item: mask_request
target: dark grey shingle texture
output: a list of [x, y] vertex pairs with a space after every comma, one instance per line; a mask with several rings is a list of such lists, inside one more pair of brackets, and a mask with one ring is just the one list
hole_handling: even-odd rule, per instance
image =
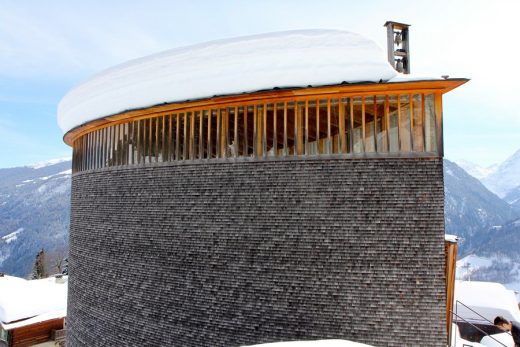
[[445, 346], [444, 234], [442, 160], [425, 158], [337, 159], [176, 164], [128, 168], [114, 168], [77, 174], [73, 176], [68, 327], [68, 346], [171, 346], [228, 347], [287, 340], [333, 338], [349, 339], [379, 346]]

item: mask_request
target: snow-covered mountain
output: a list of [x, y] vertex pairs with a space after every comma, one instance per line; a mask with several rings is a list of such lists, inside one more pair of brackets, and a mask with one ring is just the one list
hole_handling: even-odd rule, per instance
[[518, 150], [510, 157], [502, 163], [491, 173], [481, 179], [483, 184], [490, 190], [497, 194], [499, 197], [503, 198], [511, 191], [520, 186], [520, 150]]
[[[71, 162], [58, 160], [31, 166], [8, 169], [0, 169], [0, 271], [19, 276], [26, 276], [31, 272], [35, 256], [39, 249], [43, 248], [49, 253], [68, 250], [68, 232], [69, 226]], [[488, 278], [507, 283], [517, 278], [508, 274], [509, 268], [504, 270], [509, 261], [520, 263], [514, 252], [520, 245], [514, 246], [517, 239], [520, 243], [520, 232], [516, 234], [515, 218], [520, 217], [520, 213], [488, 190], [480, 182], [454, 163], [445, 160], [445, 212], [446, 232], [460, 236], [462, 240], [459, 244], [459, 256], [464, 257], [471, 254], [488, 260], [490, 271], [475, 273], [476, 278]], [[499, 265], [492, 265], [502, 261]]]
[[515, 188], [509, 191], [507, 195], [503, 199], [511, 205], [511, 206], [520, 211], [520, 185]]
[[491, 192], [478, 180], [454, 163], [445, 159], [444, 164], [445, 208], [445, 227], [446, 233], [457, 235], [463, 239], [459, 244], [459, 254], [463, 255], [477, 248], [486, 236], [488, 232], [492, 227], [501, 225], [519, 216], [520, 214], [516, 211], [507, 203]]
[[70, 209], [70, 191], [71, 161], [55, 160], [31, 166], [5, 169], [0, 169], [0, 272], [5, 272], [10, 274], [24, 277], [31, 273], [32, 267], [37, 252], [43, 248], [50, 257], [55, 252], [64, 253], [68, 248], [68, 236]]
[[[462, 161], [457, 162], [474, 177], [479, 178], [486, 187], [502, 198], [503, 203], [497, 203], [497, 199], [483, 198], [497, 208], [508, 212], [516, 217], [510, 219], [492, 212], [502, 222], [491, 225], [487, 224], [487, 229], [474, 229], [474, 233], [465, 237], [470, 240], [469, 245], [462, 243], [462, 250], [459, 254], [460, 259], [457, 263], [457, 279], [500, 282], [510, 289], [520, 292], [520, 240], [520, 200], [520, 150], [499, 165], [485, 169], [471, 163]], [[446, 219], [452, 218], [448, 205], [450, 198], [447, 194], [446, 199]], [[452, 185], [445, 175], [445, 187]], [[469, 180], [466, 176], [464, 180], [470, 184], [476, 184], [474, 180]], [[461, 213], [467, 218], [472, 214], [467, 211]], [[504, 202], [512, 208], [512, 212], [505, 207]], [[469, 192], [468, 186], [460, 192]]]
[[498, 167], [498, 163], [488, 167], [483, 167], [477, 164], [464, 160], [454, 160], [455, 164], [456, 164], [463, 169], [469, 174], [474, 177], [480, 180], [486, 177], [495, 172]]
[[520, 248], [520, 219], [516, 219], [503, 225], [490, 228], [478, 246], [468, 255], [457, 261], [457, 271], [456, 275], [458, 279], [467, 280], [489, 281], [502, 283], [510, 289], [520, 292], [520, 254], [518, 251]]

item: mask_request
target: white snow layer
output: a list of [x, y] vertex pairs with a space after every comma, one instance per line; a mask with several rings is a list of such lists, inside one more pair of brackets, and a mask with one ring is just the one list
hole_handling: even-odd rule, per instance
[[300, 341], [282, 342], [262, 344], [258, 345], [250, 346], [248, 347], [372, 347], [369, 345], [349, 341], [345, 340], [316, 340], [314, 341]]
[[4, 242], [8, 244], [17, 239], [17, 235], [23, 231], [24, 229], [25, 228], [20, 228], [15, 231], [0, 238], [4, 241]]
[[131, 61], [107, 70], [80, 84], [67, 93], [58, 105], [58, 124], [64, 132], [90, 121], [129, 110], [148, 107], [164, 103], [175, 102], [270, 89], [289, 87], [301, 87], [339, 84], [343, 82], [387, 82], [395, 78], [395, 83], [426, 78], [400, 75], [390, 65], [384, 52], [375, 42], [355, 33], [332, 30], [302, 30], [273, 33], [215, 41], [179, 48]]
[[509, 333], [505, 332], [501, 333], [483, 337], [480, 343], [484, 346], [489, 347], [514, 347], [515, 345], [514, 341], [512, 337]]
[[20, 278], [9, 276], [0, 277], [0, 322], [7, 323], [54, 312], [66, 310], [67, 304], [67, 283], [57, 283], [54, 277], [38, 280], [27, 280]]
[[445, 234], [445, 241], [451, 242], [453, 243], [457, 243], [459, 239], [459, 237], [455, 235], [447, 234]]
[[29, 165], [28, 167], [35, 169], [40, 169], [49, 166], [57, 164], [63, 162], [71, 160], [71, 158], [69, 157], [62, 157], [64, 158], [60, 158], [48, 160], [36, 163], [37, 164]]
[[491, 282], [467, 281], [456, 281], [455, 286], [455, 301], [459, 301], [478, 313], [478, 315], [461, 305], [456, 305], [455, 310], [460, 317], [470, 320], [480, 321], [483, 319], [479, 315], [492, 322], [496, 316], [502, 316], [510, 320], [520, 323], [520, 312], [516, 298], [515, 293], [511, 290], [506, 289], [502, 284]]

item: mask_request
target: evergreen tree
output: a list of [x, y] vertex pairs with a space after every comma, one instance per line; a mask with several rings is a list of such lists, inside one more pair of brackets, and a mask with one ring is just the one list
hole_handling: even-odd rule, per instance
[[64, 259], [64, 265], [62, 273], [64, 275], [68, 275], [68, 257]]
[[45, 270], [45, 253], [43, 249], [41, 249], [36, 256], [36, 257], [34, 265], [32, 279], [37, 279], [46, 278], [47, 274]]

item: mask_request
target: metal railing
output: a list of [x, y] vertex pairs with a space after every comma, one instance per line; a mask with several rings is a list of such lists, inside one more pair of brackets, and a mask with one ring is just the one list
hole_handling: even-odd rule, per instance
[[[490, 321], [479, 313], [463, 303], [457, 300], [456, 301], [455, 308], [455, 312], [451, 311], [450, 312], [457, 317], [457, 321], [462, 321], [467, 324], [476, 329], [496, 342], [500, 345], [506, 347], [508, 346], [499, 341], [490, 335], [485, 331], [469, 321], [458, 314], [458, 306], [459, 304], [473, 313], [480, 317], [484, 321], [490, 323], [490, 325], [494, 325], [494, 323]], [[457, 336], [455, 336], [455, 341], [450, 341], [452, 345], [452, 346], [456, 346], [456, 340]], [[510, 336], [512, 336], [510, 332], [506, 331]], [[451, 340], [452, 335], [451, 337], [450, 335], [450, 339]]]

